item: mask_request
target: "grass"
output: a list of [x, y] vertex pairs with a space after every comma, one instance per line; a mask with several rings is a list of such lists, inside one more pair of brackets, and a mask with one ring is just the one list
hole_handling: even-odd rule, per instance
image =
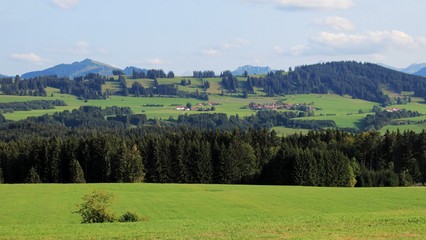
[[[287, 238], [326, 239], [424, 239], [426, 235], [424, 231], [426, 224], [426, 209], [424, 205], [426, 198], [426, 189], [422, 187], [404, 188], [329, 188], [270, 186], [212, 185], [134, 184], [110, 184], [62, 185], [51, 184], [47, 185], [0, 185], [0, 239], [283, 239]], [[133, 223], [81, 224], [78, 215], [72, 214], [83, 195], [93, 189], [107, 190], [116, 196], [112, 209], [119, 214], [129, 211], [149, 217], [149, 221]]]
[[364, 112], [370, 112], [375, 104], [376, 106], [377, 103], [367, 101], [359, 99], [353, 99], [348, 96], [343, 97], [338, 95], [330, 94], [323, 95], [319, 94], [300, 94], [298, 95], [288, 95], [284, 98], [285, 102], [292, 103], [304, 103], [309, 104], [313, 103], [314, 106], [321, 109], [314, 114], [318, 115], [323, 114], [325, 115], [330, 114], [334, 114], [340, 116], [350, 114], [358, 114], [359, 110], [361, 110]]
[[422, 123], [420, 124], [416, 124], [398, 125], [399, 126], [394, 125], [390, 125], [383, 127], [380, 131], [381, 133], [385, 133], [388, 130], [392, 132], [392, 131], [396, 131], [398, 130], [402, 132], [408, 130], [414, 131], [415, 132], [420, 133], [425, 130], [426, 130], [426, 123]]
[[307, 129], [300, 129], [290, 128], [278, 126], [279, 127], [273, 127], [272, 129], [276, 132], [278, 136], [287, 136], [297, 134], [306, 134], [311, 130]]

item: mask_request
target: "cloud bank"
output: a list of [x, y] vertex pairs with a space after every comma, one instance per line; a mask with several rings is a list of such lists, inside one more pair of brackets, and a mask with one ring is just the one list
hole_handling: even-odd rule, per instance
[[43, 58], [36, 54], [32, 52], [30, 53], [21, 53], [23, 54], [16, 53], [11, 55], [11, 58], [18, 61], [34, 64], [39, 65], [43, 64], [45, 61]]
[[414, 51], [426, 47], [426, 38], [422, 37], [414, 37], [402, 31], [396, 30], [391, 30], [389, 31], [371, 31], [363, 33], [355, 33], [351, 34], [340, 32], [336, 33], [332, 32], [321, 32], [314, 36], [309, 37], [307, 44], [301, 44], [293, 47], [287, 50], [275, 47], [275, 51], [286, 55], [297, 56], [324, 55], [372, 55], [381, 56], [385, 53], [399, 50]]

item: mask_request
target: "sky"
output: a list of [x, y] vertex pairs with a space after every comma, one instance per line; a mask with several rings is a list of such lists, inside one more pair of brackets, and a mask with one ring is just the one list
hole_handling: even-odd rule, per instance
[[196, 70], [233, 70], [242, 65], [268, 66], [274, 69], [287, 69], [295, 66], [330, 61], [351, 60], [363, 62], [383, 63], [390, 66], [402, 68], [414, 63], [426, 63], [426, 29], [423, 25], [426, 20], [426, 1], [422, 0], [36, 0], [0, 0], [0, 74], [12, 75], [43, 69], [62, 63], [70, 63], [88, 58], [118, 67], [135, 66], [140, 68], [172, 70], [178, 75]]

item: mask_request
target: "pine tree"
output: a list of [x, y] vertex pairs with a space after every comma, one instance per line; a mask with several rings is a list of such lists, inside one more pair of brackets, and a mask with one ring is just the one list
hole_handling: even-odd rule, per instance
[[74, 160], [71, 161], [70, 166], [70, 177], [71, 183], [86, 183], [86, 181], [84, 177], [84, 173], [82, 168], [78, 161], [74, 159]]
[[131, 149], [127, 156], [127, 160], [125, 161], [127, 164], [126, 168], [126, 172], [127, 182], [143, 182], [145, 173], [144, 172], [144, 168], [142, 160], [142, 157], [138, 148], [136, 144], [134, 144]]
[[174, 169], [174, 173], [172, 178], [173, 180], [171, 181], [178, 183], [188, 183], [189, 181], [188, 162], [188, 152], [186, 143], [184, 139], [179, 139], [171, 146], [172, 168]]
[[4, 178], [2, 169], [0, 166], [0, 184], [4, 183]]
[[42, 183], [42, 182], [39, 175], [34, 167], [32, 167], [29, 171], [25, 181], [27, 183]]
[[239, 182], [244, 183], [250, 183], [254, 178], [260, 171], [258, 164], [257, 166], [257, 161], [256, 156], [252, 147], [247, 143], [240, 143], [236, 151], [240, 153], [239, 156], [239, 160], [238, 158], [240, 173], [240, 178]]
[[198, 181], [196, 182], [203, 183], [212, 183], [213, 168], [211, 154], [210, 145], [207, 141], [202, 141], [199, 146], [199, 148], [197, 152], [198, 158], [193, 160], [197, 162], [197, 169]]

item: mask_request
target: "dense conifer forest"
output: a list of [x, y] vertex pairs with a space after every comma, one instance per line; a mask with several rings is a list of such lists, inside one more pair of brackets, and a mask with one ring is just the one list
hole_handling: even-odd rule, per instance
[[[3, 121], [0, 125], [0, 181], [7, 183], [42, 182], [46, 183], [97, 182], [130, 182], [141, 181], [157, 183], [228, 183], [251, 184], [274, 184], [320, 186], [401, 186], [422, 183], [426, 180], [426, 131], [418, 134], [410, 131], [387, 133], [382, 136], [376, 131], [355, 134], [336, 130], [313, 131], [306, 135], [294, 135], [286, 137], [277, 137], [275, 132], [261, 126], [244, 124], [246, 120], [219, 114], [183, 115], [179, 120], [169, 123], [162, 121], [147, 119], [145, 115], [135, 115], [127, 108], [112, 108], [82, 107], [81, 109], [14, 122]], [[187, 124], [192, 121], [199, 124]]]

